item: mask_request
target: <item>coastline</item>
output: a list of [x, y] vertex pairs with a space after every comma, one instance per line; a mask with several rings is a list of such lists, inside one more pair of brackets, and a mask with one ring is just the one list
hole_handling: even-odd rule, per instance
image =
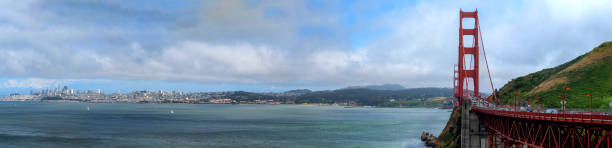
[[90, 103], [95, 104], [99, 103], [104, 104], [200, 104], [207, 105], [205, 104], [227, 105], [277, 105], [300, 106], [335, 106], [347, 108], [412, 108], [429, 109], [433, 109], [450, 110], [453, 108], [433, 107], [408, 106], [396, 107], [391, 107], [371, 106], [359, 105], [345, 106], [333, 104], [315, 103], [290, 104], [263, 104], [241, 103], [234, 103], [236, 104], [228, 103], [180, 103], [176, 102], [172, 103], [147, 102], [91, 102], [85, 101], [63, 100], [47, 100], [43, 101], [23, 100], [0, 100], [0, 102], [37, 102], [60, 103]]

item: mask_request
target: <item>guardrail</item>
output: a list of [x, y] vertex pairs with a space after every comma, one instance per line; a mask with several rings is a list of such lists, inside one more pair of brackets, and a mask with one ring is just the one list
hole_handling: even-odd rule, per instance
[[553, 121], [560, 122], [584, 123], [595, 124], [599, 124], [612, 125], [612, 115], [604, 112], [578, 112], [574, 113], [570, 112], [546, 113], [536, 112], [512, 111], [500, 110], [481, 108], [476, 107], [471, 110], [482, 113], [490, 115], [510, 117], [517, 118], [537, 120]]

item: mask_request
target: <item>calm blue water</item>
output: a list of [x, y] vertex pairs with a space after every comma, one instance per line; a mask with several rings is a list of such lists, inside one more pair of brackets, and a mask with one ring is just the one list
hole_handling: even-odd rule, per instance
[[[419, 138], [422, 131], [440, 132], [445, 124], [450, 114], [449, 110], [393, 108], [348, 108], [329, 106], [256, 105], [208, 105], [186, 104], [110, 104], [15, 102], [0, 102], [0, 147], [264, 147], [268, 148], [277, 147], [424, 147]], [[169, 113], [173, 110], [174, 114]]]

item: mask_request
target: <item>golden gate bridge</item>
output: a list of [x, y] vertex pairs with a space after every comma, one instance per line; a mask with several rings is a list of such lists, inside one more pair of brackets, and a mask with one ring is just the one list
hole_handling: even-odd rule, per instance
[[[455, 66], [453, 80], [455, 103], [455, 107], [461, 107], [461, 147], [468, 147], [545, 147], [564, 148], [568, 147], [593, 148], [610, 148], [612, 132], [612, 116], [602, 112], [566, 112], [563, 107], [559, 112], [547, 112], [543, 110], [529, 110], [520, 108], [515, 99], [513, 108], [500, 106], [494, 90], [491, 99], [481, 98], [479, 91], [479, 51], [482, 49], [492, 90], [493, 86], [487, 60], [478, 18], [478, 11], [466, 12], [460, 10], [458, 62]], [[474, 19], [474, 28], [464, 28], [463, 23], [465, 18]], [[464, 37], [469, 38], [473, 37], [472, 46], [465, 46]], [[564, 92], [568, 87], [563, 87]]]

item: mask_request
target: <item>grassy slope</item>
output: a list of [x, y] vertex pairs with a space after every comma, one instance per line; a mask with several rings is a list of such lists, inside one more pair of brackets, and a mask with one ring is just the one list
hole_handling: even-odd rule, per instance
[[593, 108], [609, 108], [608, 103], [612, 98], [612, 42], [605, 42], [588, 53], [578, 57], [571, 61], [553, 68], [546, 69], [521, 77], [514, 79], [509, 82], [498, 91], [502, 104], [511, 104], [514, 91], [520, 90], [522, 92], [519, 96], [524, 104], [526, 98], [536, 98], [541, 96], [545, 107], [559, 107], [560, 105], [558, 96], [562, 94], [561, 89], [564, 86], [572, 88], [566, 92], [567, 108], [588, 108], [589, 102], [588, 97], [586, 93], [591, 92], [593, 95]]

